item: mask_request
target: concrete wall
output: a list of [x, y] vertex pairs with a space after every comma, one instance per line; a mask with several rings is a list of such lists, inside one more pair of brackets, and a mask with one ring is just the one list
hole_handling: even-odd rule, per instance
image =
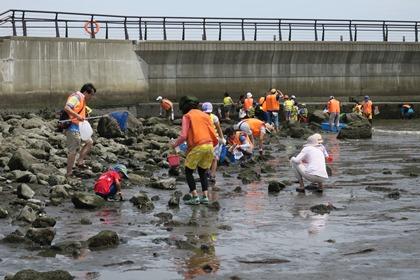
[[321, 42], [212, 42], [148, 41], [138, 43], [136, 52], [149, 65], [149, 95], [165, 95], [174, 99], [186, 94], [193, 94], [203, 99], [220, 101], [225, 90], [235, 97], [250, 91], [259, 96], [269, 88], [276, 87], [289, 94], [294, 94], [306, 101], [322, 101], [332, 94], [344, 101], [352, 97], [359, 98], [367, 94], [377, 101], [420, 100], [420, 44], [412, 43]]
[[94, 106], [98, 106], [134, 104], [143, 100], [148, 89], [147, 72], [147, 65], [136, 57], [131, 41], [67, 39], [61, 38], [35, 38], [9, 37], [0, 39], [0, 99], [1, 97], [0, 108], [56, 108], [63, 107], [67, 94], [80, 89], [85, 82], [92, 82], [99, 92], [92, 102]]

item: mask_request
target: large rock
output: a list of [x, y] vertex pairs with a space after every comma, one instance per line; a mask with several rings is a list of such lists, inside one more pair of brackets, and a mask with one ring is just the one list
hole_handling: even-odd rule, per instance
[[37, 160], [27, 151], [21, 148], [19, 148], [13, 155], [11, 159], [9, 160], [8, 165], [10, 169], [11, 170], [29, 170], [31, 165], [37, 162]]
[[110, 248], [118, 246], [120, 242], [118, 234], [113, 231], [105, 230], [100, 232], [96, 235], [92, 237], [87, 240], [88, 247], [92, 250], [98, 250]]
[[259, 181], [261, 176], [260, 173], [259, 173], [251, 168], [245, 168], [247, 169], [242, 169], [238, 175], [237, 178], [241, 180], [243, 184], [248, 184], [255, 181]]
[[37, 217], [36, 213], [31, 207], [27, 206], [25, 206], [21, 211], [17, 217], [17, 220], [25, 221], [26, 222], [31, 223], [35, 221]]
[[320, 124], [322, 124], [326, 118], [326, 116], [323, 112], [322, 110], [315, 110], [315, 111], [309, 114], [309, 121], [312, 122]]
[[62, 241], [64, 242], [57, 243], [51, 246], [51, 249], [62, 255], [67, 255], [75, 257], [79, 256], [83, 247], [83, 246], [82, 242], [78, 241]]
[[150, 182], [147, 185], [148, 187], [165, 190], [172, 190], [176, 189], [176, 178], [159, 179], [153, 178], [152, 178]]
[[112, 138], [123, 137], [124, 135], [119, 126], [117, 121], [113, 118], [109, 116], [105, 116], [101, 118], [100, 119], [98, 123], [97, 130], [97, 131], [100, 136], [106, 138]]
[[143, 211], [150, 211], [154, 209], [154, 205], [153, 203], [147, 195], [147, 194], [143, 192], [139, 192], [130, 199], [130, 202], [132, 202], [134, 206]]
[[274, 181], [270, 181], [268, 187], [268, 192], [271, 193], [277, 193], [284, 189], [286, 187], [285, 184], [284, 184], [280, 182]]
[[341, 129], [337, 135], [337, 139], [365, 139], [372, 138], [372, 128], [369, 122], [367, 120], [365, 121], [361, 121], [350, 123], [346, 127]]
[[7, 280], [71, 280], [75, 278], [69, 273], [69, 272], [61, 270], [50, 271], [46, 272], [40, 272], [33, 270], [29, 269], [27, 270], [23, 270], [18, 272], [12, 277], [7, 277]]
[[38, 217], [32, 224], [33, 227], [36, 228], [43, 228], [54, 227], [56, 223], [56, 221], [54, 218], [46, 216], [42, 216], [44, 217]]
[[7, 210], [0, 207], [0, 219], [5, 218], [8, 216], [8, 212]]
[[26, 238], [40, 245], [51, 245], [51, 243], [55, 236], [55, 232], [54, 229], [50, 228], [30, 228], [27, 232], [25, 236], [25, 238]]
[[75, 192], [73, 196], [72, 197], [72, 202], [76, 208], [85, 209], [93, 209], [98, 208], [104, 205], [105, 201], [104, 199], [94, 194], [87, 193], [81, 192]]
[[14, 177], [16, 182], [23, 183], [37, 183], [37, 177], [29, 171], [14, 170], [11, 172]]
[[29, 186], [25, 184], [22, 184], [17, 187], [17, 194], [19, 198], [27, 199], [31, 199], [35, 194], [35, 193]]

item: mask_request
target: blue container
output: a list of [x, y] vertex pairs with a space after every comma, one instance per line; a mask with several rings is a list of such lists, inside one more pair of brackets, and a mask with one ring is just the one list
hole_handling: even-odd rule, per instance
[[127, 128], [127, 121], [129, 113], [127, 111], [123, 111], [121, 112], [114, 112], [110, 113], [110, 116], [114, 118], [117, 122], [120, 128], [123, 132], [125, 132]]
[[337, 131], [337, 129], [334, 125], [332, 129], [332, 131], [328, 122], [324, 122], [321, 124], [321, 128], [323, 131], [332, 132], [340, 132], [338, 131], [347, 126], [345, 125], [347, 124], [342, 123], [341, 122]]

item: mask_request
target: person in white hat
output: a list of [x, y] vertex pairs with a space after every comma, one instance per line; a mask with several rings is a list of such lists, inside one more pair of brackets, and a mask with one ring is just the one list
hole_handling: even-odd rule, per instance
[[299, 182], [299, 187], [295, 190], [304, 194], [305, 190], [303, 179], [310, 181], [310, 182], [318, 184], [318, 191], [321, 192], [323, 191], [323, 184], [328, 178], [326, 167], [325, 158], [325, 148], [322, 144], [323, 142], [321, 134], [314, 134], [307, 138], [307, 142], [301, 151], [297, 156], [290, 159], [290, 162], [294, 171]]
[[166, 118], [167, 118], [173, 121], [174, 119], [174, 113], [173, 104], [170, 100], [166, 98], [162, 98], [162, 96], [158, 96], [155, 100], [160, 102], [160, 111], [159, 116], [162, 116], [164, 110], [166, 114]]
[[253, 110], [253, 102], [252, 93], [250, 92], [249, 91], [246, 95], [246, 97], [243, 104], [243, 110], [247, 115], [249, 117], [253, 117], [252, 113], [251, 115], [250, 112], [252, 108]]
[[209, 176], [209, 180], [211, 183], [215, 183], [216, 172], [217, 168], [217, 164], [220, 157], [222, 146], [222, 145], [226, 143], [226, 141], [224, 138], [223, 132], [221, 128], [219, 119], [216, 115], [212, 113], [213, 111], [213, 107], [212, 103], [208, 102], [206, 102], [202, 104], [202, 111], [209, 115], [209, 116], [217, 137], [219, 141], [218, 145], [214, 147], [214, 158], [212, 164], [210, 168]]

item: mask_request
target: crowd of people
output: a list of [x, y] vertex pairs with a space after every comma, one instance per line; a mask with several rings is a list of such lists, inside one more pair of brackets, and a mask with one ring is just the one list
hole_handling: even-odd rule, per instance
[[[228, 93], [224, 93], [222, 106], [214, 113], [213, 103], [208, 102], [200, 103], [196, 97], [184, 96], [179, 100], [179, 109], [183, 114], [181, 132], [178, 138], [169, 143], [171, 147], [186, 146], [185, 173], [186, 179], [192, 198], [185, 203], [192, 205], [208, 203], [208, 191], [209, 183], [215, 182], [218, 163], [227, 162], [231, 164], [245, 161], [251, 158], [256, 147], [260, 156], [264, 156], [264, 143], [267, 134], [279, 131], [281, 121], [296, 121], [304, 123], [308, 122], [308, 111], [306, 104], [298, 102], [295, 95], [288, 96], [277, 89], [273, 88], [255, 100], [251, 91], [241, 96], [236, 103]], [[89, 83], [82, 86], [81, 90], [69, 95], [63, 111], [68, 115], [68, 124], [65, 131], [68, 153], [66, 178], [73, 178], [73, 168], [85, 168], [84, 160], [92, 147], [93, 143], [92, 139], [80, 139], [79, 124], [85, 120], [89, 109], [86, 104], [92, 99], [96, 92], [96, 88]], [[306, 143], [298, 155], [290, 159], [290, 163], [295, 173], [299, 183], [298, 192], [305, 192], [303, 179], [317, 185], [318, 191], [322, 192], [323, 184], [328, 177], [325, 163], [329, 156], [320, 134], [314, 134], [308, 138]], [[123, 178], [128, 178], [127, 167], [118, 163], [102, 174], [95, 184], [94, 192], [105, 199], [114, 198], [117, 194], [122, 200], [121, 183]], [[334, 96], [330, 96], [324, 110], [329, 116], [329, 125], [331, 130], [339, 128], [340, 123], [341, 103]], [[371, 123], [376, 110], [369, 96], [365, 96], [362, 102], [356, 102], [352, 111], [363, 116]], [[156, 100], [160, 105], [160, 117], [164, 114], [169, 121], [174, 121], [174, 109], [173, 102], [159, 95]], [[410, 118], [414, 111], [412, 104], [401, 104], [401, 118]], [[202, 188], [202, 196], [198, 195], [196, 184], [193, 173], [197, 170]], [[235, 116], [239, 117], [236, 123], [228, 127], [223, 131], [221, 125], [222, 119], [230, 123]]]

